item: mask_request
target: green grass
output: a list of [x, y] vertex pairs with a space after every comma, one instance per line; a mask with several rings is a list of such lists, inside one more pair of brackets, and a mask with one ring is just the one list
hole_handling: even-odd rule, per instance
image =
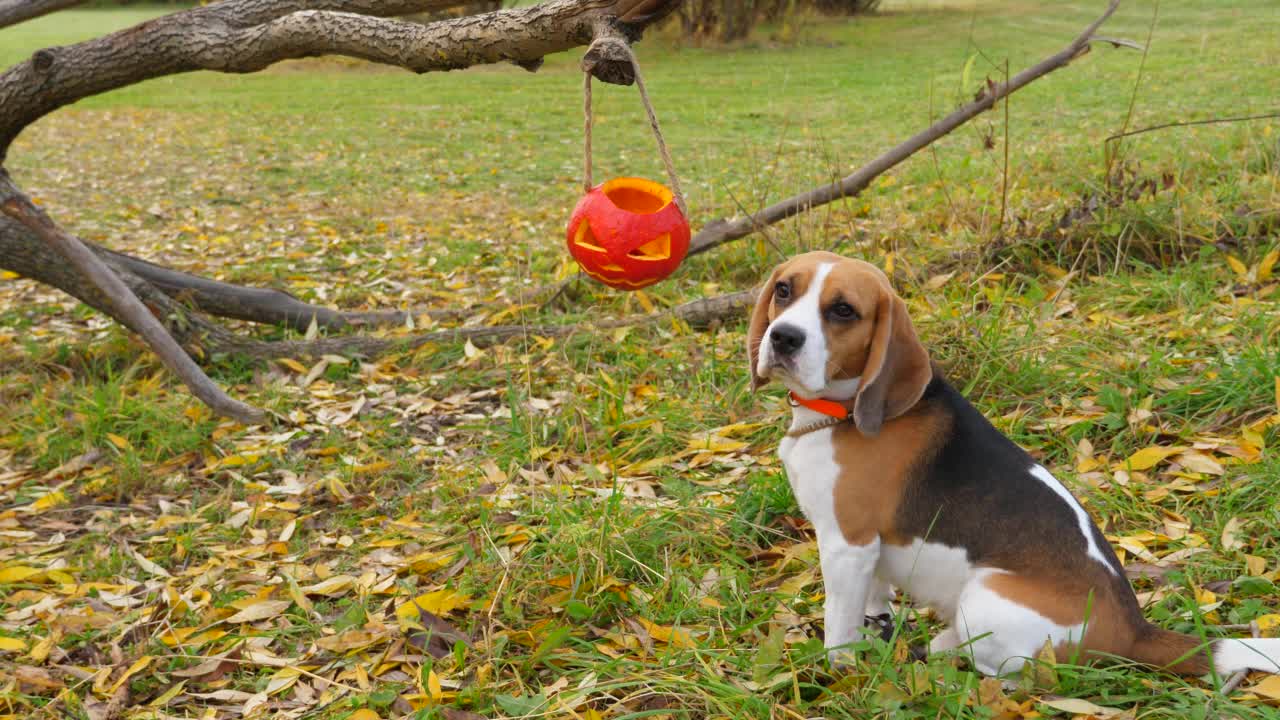
[[[315, 700], [317, 717], [342, 718], [363, 707], [394, 718], [423, 703], [432, 673], [444, 683], [444, 704], [490, 717], [992, 717], [999, 702], [972, 671], [945, 658], [908, 662], [906, 646], [925, 642], [937, 625], [914, 614], [896, 644], [868, 642], [853, 673], [830, 673], [818, 641], [822, 601], [816, 554], [774, 455], [785, 412], [778, 387], [748, 392], [741, 322], [703, 331], [670, 324], [549, 341], [531, 336], [475, 354], [453, 345], [331, 366], [304, 388], [302, 372], [219, 357], [210, 372], [236, 395], [289, 419], [268, 430], [246, 430], [210, 417], [129, 335], [52, 291], [0, 278], [0, 465], [0, 526], [16, 544], [0, 561], [50, 571], [0, 588], [4, 614], [54, 596], [57, 609], [0, 628], [30, 645], [55, 636], [65, 664], [110, 669], [150, 654], [153, 664], [130, 680], [132, 704], [146, 705], [181, 679], [175, 672], [249, 641], [353, 690]], [[1257, 267], [1280, 242], [1280, 121], [1264, 121], [1147, 133], [1125, 143], [1122, 191], [1155, 184], [1125, 200], [1105, 190], [1103, 139], [1124, 127], [1141, 55], [1102, 47], [1011, 99], [1007, 233], [1000, 235], [1003, 110], [982, 117], [852, 198], [692, 260], [645, 296], [659, 307], [754, 285], [781, 256], [821, 246], [890, 265], [927, 346], [971, 400], [1075, 490], [1113, 539], [1170, 561], [1165, 585], [1136, 581], [1154, 621], [1185, 631], [1246, 622], [1279, 610], [1280, 436], [1276, 428], [1280, 291]], [[198, 73], [155, 80], [76, 104], [31, 127], [11, 152], [10, 170], [58, 219], [83, 236], [177, 266], [345, 307], [486, 306], [501, 313], [515, 290], [570, 271], [561, 232], [579, 190], [581, 109], [578, 53], [561, 54], [534, 75], [509, 66], [421, 76], [339, 60], [289, 63], [249, 77]], [[768, 27], [741, 47], [682, 47], [666, 30], [636, 47], [698, 224], [785, 197], [844, 174], [953, 107], [981, 81], [1058, 51], [1101, 7], [986, 1], [904, 7], [856, 21], [808, 20], [790, 44]], [[1224, 8], [1162, 2], [1129, 128], [1182, 119], [1274, 112], [1280, 86], [1271, 2], [1252, 0]], [[1064, 666], [1016, 680], [1008, 700], [1053, 715], [1034, 699], [1055, 692], [1151, 718], [1276, 717], [1274, 707], [1140, 668]], [[662, 174], [633, 89], [597, 86], [596, 176]], [[143, 20], [156, 11], [125, 9], [64, 12], [0, 32], [0, 64]], [[424, 637], [398, 628], [393, 609], [438, 588], [468, 597], [440, 615], [471, 639], [423, 651]], [[636, 296], [585, 286], [564, 308], [518, 307], [498, 322], [565, 322], [644, 309]], [[240, 658], [217, 676], [190, 679], [183, 693], [264, 692], [280, 669]], [[1224, 466], [1220, 476], [1169, 464], [1125, 472], [1125, 460], [1141, 448], [1196, 445]], [[1104, 34], [1145, 41], [1154, 5], [1125, 3]], [[59, 694], [0, 682], [0, 711], [26, 716]], [[277, 617], [243, 625], [225, 620], [261, 594], [292, 601]], [[297, 602], [291, 591], [337, 574], [356, 578], [350, 589]], [[355, 630], [381, 638], [367, 648], [328, 650], [314, 644]], [[107, 697], [73, 681], [48, 714]], [[1096, 216], [1056, 232], [1057, 221], [1095, 195]], [[184, 718], [225, 702], [205, 696], [164, 710]], [[171, 647], [166, 632], [226, 631], [225, 635]], [[718, 452], [699, 452], [693, 442], [727, 426]], [[75, 594], [53, 571], [101, 585]], [[164, 566], [172, 579], [146, 573], [131, 552]], [[51, 473], [93, 452], [90, 468]], [[296, 683], [271, 697], [303, 703]], [[952, 253], [987, 248], [966, 262], [946, 264]], [[968, 88], [960, 88], [966, 62], [978, 50]], [[405, 661], [382, 655], [402, 639]], [[451, 717], [424, 706], [417, 718]], [[42, 665], [20, 653], [2, 660]]]

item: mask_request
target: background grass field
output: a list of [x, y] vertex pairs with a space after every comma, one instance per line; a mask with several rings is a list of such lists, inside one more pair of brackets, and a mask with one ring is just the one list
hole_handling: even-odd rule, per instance
[[[778, 387], [748, 393], [741, 322], [703, 331], [674, 323], [552, 341], [534, 335], [491, 349], [439, 345], [371, 361], [305, 358], [263, 366], [213, 357], [210, 371], [237, 395], [290, 418], [290, 425], [246, 429], [209, 417], [132, 337], [66, 297], [18, 278], [0, 278], [0, 675], [0, 708], [15, 717], [96, 717], [119, 687], [128, 688], [128, 717], [230, 717], [241, 711], [309, 717], [601, 717], [956, 718], [1108, 713], [1054, 698], [1083, 699], [1133, 718], [1276, 717], [1277, 678], [1256, 674], [1228, 697], [1214, 690], [1223, 679], [1181, 679], [1138, 668], [1043, 667], [1003, 691], [946, 657], [911, 663], [906, 648], [929, 638], [934, 620], [911, 612], [897, 643], [869, 643], [856, 671], [831, 675], [821, 660], [821, 592], [815, 548], [773, 455], [787, 413]], [[199, 73], [156, 80], [67, 107], [25, 132], [11, 154], [10, 170], [63, 223], [84, 237], [175, 266], [347, 308], [481, 305], [468, 323], [544, 323], [646, 311], [754, 285], [784, 256], [817, 247], [864, 257], [892, 273], [928, 346], [971, 400], [1071, 486], [1121, 549], [1151, 618], [1170, 628], [1214, 634], [1276, 633], [1280, 567], [1280, 290], [1280, 122], [1275, 119], [1154, 132], [1124, 142], [1108, 188], [1103, 139], [1128, 127], [1280, 111], [1280, 17], [1272, 0], [1220, 4], [1126, 2], [1103, 33], [1151, 43], [1149, 53], [1101, 48], [1012, 97], [1006, 165], [1005, 110], [985, 115], [852, 198], [687, 262], [673, 279], [638, 295], [583, 284], [565, 307], [511, 306], [516, 291], [572, 273], [560, 233], [579, 191], [581, 109], [578, 52], [552, 57], [536, 75], [508, 66], [420, 76], [337, 59], [287, 63], [250, 77]], [[1060, 49], [1101, 10], [1101, 3], [891, 3], [880, 16], [766, 29], [742, 47], [686, 47], [660, 31], [636, 47], [699, 225], [840, 177], [999, 77]], [[597, 86], [596, 176], [662, 174], [634, 89]], [[68, 11], [0, 32], [0, 64], [144, 20], [153, 10]]]

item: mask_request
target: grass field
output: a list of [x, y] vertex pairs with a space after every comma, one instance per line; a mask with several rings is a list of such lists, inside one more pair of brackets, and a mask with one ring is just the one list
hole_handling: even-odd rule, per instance
[[[673, 323], [553, 340], [532, 335], [485, 350], [447, 345], [369, 360], [302, 358], [266, 366], [213, 357], [209, 371], [236, 395], [290, 419], [272, 428], [245, 428], [210, 417], [130, 335], [58, 293], [0, 273], [0, 715], [104, 718], [111, 698], [126, 699], [123, 717], [352, 717], [755, 718], [1280, 717], [1280, 681], [1258, 673], [1223, 695], [1220, 678], [1179, 678], [1140, 668], [1043, 665], [1002, 690], [952, 658], [906, 659], [937, 625], [903, 603], [904, 627], [896, 643], [869, 642], [855, 670], [833, 674], [822, 659], [818, 556], [774, 454], [787, 411], [777, 385], [749, 393], [740, 321], [705, 331]], [[1107, 187], [1103, 139], [1128, 127], [1280, 111], [1280, 27], [1274, 0], [1243, 0], [1228, 7], [1180, 1], [1126, 3], [1102, 32], [1151, 44], [1149, 53], [1101, 48], [1013, 97], [1006, 114], [990, 112], [852, 198], [688, 261], [673, 279], [637, 295], [584, 285], [565, 307], [512, 306], [514, 291], [572, 273], [561, 235], [581, 182], [581, 81], [575, 52], [552, 57], [536, 75], [508, 66], [420, 76], [337, 59], [287, 63], [251, 77], [200, 73], [156, 80], [67, 107], [26, 131], [11, 153], [10, 170], [64, 224], [84, 237], [179, 267], [347, 308], [479, 307], [470, 323], [540, 323], [649, 311], [754, 285], [785, 255], [816, 247], [857, 255], [885, 267], [907, 299], [925, 343], [970, 399], [1079, 495], [1128, 564], [1149, 617], [1166, 627], [1213, 636], [1280, 629], [1280, 119], [1202, 126], [1137, 135], [1120, 146], [1115, 181]], [[636, 48], [698, 224], [788, 196], [848, 172], [999, 77], [1060, 49], [1101, 10], [1102, 3], [969, 2], [889, 5], [880, 16], [767, 29], [742, 47], [681, 47], [669, 32], [655, 33]], [[634, 89], [597, 86], [596, 176], [662, 174]], [[0, 64], [144, 20], [152, 10], [68, 11], [0, 32]]]

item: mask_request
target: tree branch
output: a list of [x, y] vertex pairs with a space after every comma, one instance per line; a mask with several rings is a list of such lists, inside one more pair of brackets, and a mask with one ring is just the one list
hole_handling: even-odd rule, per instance
[[[0, 163], [20, 130], [51, 111], [84, 98], [152, 78], [198, 70], [243, 73], [257, 71], [281, 60], [322, 55], [345, 55], [422, 72], [457, 69], [479, 64], [509, 61], [534, 70], [545, 55], [591, 42], [597, 24], [616, 21], [629, 40], [637, 39], [644, 26], [670, 12], [680, 0], [552, 0], [542, 4], [441, 21], [427, 25], [344, 12], [305, 10], [273, 16], [293, 4], [260, 0], [228, 0], [214, 5], [173, 14], [96, 39], [65, 47], [44, 49], [0, 75]], [[259, 17], [274, 15], [260, 24], [246, 25], [241, 10]], [[373, 0], [364, 0], [356, 5], [371, 5]], [[415, 4], [401, 1], [399, 8]]]
[[1107, 9], [1064, 49], [1016, 75], [1007, 82], [993, 85], [984, 90], [974, 101], [959, 108], [937, 122], [881, 155], [836, 183], [822, 186], [769, 206], [754, 214], [729, 221], [721, 220], [710, 223], [703, 227], [692, 240], [689, 255], [704, 252], [723, 243], [742, 238], [770, 225], [838, 199], [857, 195], [876, 178], [978, 115], [992, 108], [1000, 100], [1045, 75], [1065, 66], [1088, 51], [1096, 31], [1116, 10], [1121, 0], [1111, 0]]
[[85, 3], [88, 0], [0, 0], [0, 29], [14, 25], [64, 9]]
[[22, 192], [13, 184], [6, 171], [0, 170], [0, 207], [5, 213], [29, 227], [42, 241], [56, 250], [109, 298], [125, 324], [144, 338], [168, 368], [182, 379], [195, 396], [219, 414], [247, 424], [258, 424], [267, 417], [263, 411], [231, 398], [212, 382], [126, 285], [120, 277], [78, 239], [60, 228]]

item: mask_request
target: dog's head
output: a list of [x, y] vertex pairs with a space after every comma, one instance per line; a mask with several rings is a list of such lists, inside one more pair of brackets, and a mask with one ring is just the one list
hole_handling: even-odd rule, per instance
[[825, 252], [812, 252], [794, 257], [776, 268], [761, 290], [749, 326], [748, 349], [753, 389], [776, 377], [799, 397], [854, 400], [853, 417], [861, 433], [876, 435], [884, 421], [905, 413], [920, 399], [932, 376], [928, 354], [916, 335], [904, 303], [879, 269], [868, 263]]

